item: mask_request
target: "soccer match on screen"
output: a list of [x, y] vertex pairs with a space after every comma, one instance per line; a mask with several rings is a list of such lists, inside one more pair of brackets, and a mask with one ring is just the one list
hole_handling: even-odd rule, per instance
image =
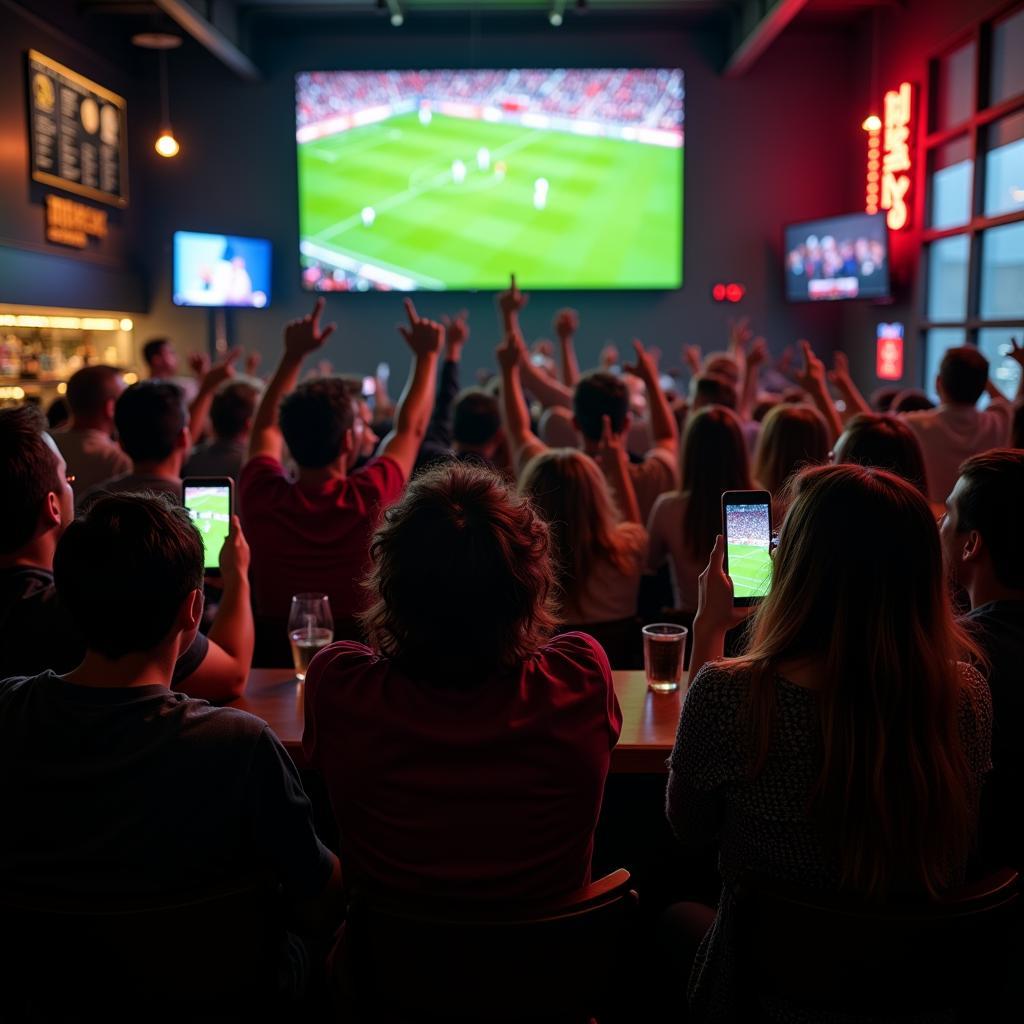
[[317, 291], [386, 290], [472, 290], [504, 287], [512, 270], [533, 289], [671, 289], [682, 284], [683, 123], [684, 79], [680, 69], [533, 69], [460, 71], [312, 72], [296, 76], [300, 243], [304, 287]]
[[726, 509], [728, 540], [727, 554], [728, 562], [728, 573], [733, 582], [734, 596], [738, 598], [761, 597], [768, 595], [772, 573], [772, 561], [770, 553], [770, 531], [769, 510], [766, 505], [745, 505], [728, 505]]
[[218, 566], [220, 553], [230, 528], [229, 497], [222, 487], [190, 487], [186, 496], [187, 506], [190, 517], [201, 534], [204, 547], [204, 564], [207, 569]]

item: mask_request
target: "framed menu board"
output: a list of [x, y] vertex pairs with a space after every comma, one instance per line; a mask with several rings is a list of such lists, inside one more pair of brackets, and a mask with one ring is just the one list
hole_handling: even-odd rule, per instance
[[32, 178], [37, 181], [120, 207], [128, 205], [126, 118], [126, 100], [33, 49], [28, 52], [28, 92], [30, 116], [30, 143]]

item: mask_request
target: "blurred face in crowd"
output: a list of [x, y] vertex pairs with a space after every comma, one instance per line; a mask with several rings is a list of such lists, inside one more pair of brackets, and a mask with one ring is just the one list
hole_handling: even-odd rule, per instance
[[44, 432], [41, 436], [53, 455], [56, 463], [56, 471], [59, 484], [59, 490], [55, 496], [60, 515], [60, 533], [64, 530], [74, 518], [74, 495], [73, 490], [68, 480], [66, 462], [49, 434]]
[[153, 376], [175, 376], [178, 371], [178, 357], [173, 345], [168, 343], [159, 347], [153, 356], [151, 368]]

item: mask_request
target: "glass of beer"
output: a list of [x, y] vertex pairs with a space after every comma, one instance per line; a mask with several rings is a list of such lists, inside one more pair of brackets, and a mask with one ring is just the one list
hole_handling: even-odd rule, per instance
[[644, 662], [648, 688], [655, 693], [672, 693], [678, 690], [681, 681], [686, 640], [688, 633], [687, 627], [669, 623], [655, 623], [643, 627]]
[[298, 681], [304, 680], [310, 662], [318, 651], [333, 641], [333, 621], [328, 595], [320, 593], [300, 593], [292, 597], [288, 624], [289, 636]]

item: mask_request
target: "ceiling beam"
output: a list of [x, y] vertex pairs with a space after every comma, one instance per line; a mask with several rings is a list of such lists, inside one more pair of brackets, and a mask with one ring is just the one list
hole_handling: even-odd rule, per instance
[[734, 45], [724, 68], [723, 76], [733, 78], [745, 74], [763, 54], [785, 28], [807, 4], [809, 0], [743, 0], [737, 22]]
[[[161, 10], [214, 56], [242, 78], [251, 81], [258, 81], [262, 79], [261, 71], [235, 40], [224, 31], [197, 11], [188, 0], [154, 0], [157, 7]], [[233, 2], [231, 8], [234, 14]]]

